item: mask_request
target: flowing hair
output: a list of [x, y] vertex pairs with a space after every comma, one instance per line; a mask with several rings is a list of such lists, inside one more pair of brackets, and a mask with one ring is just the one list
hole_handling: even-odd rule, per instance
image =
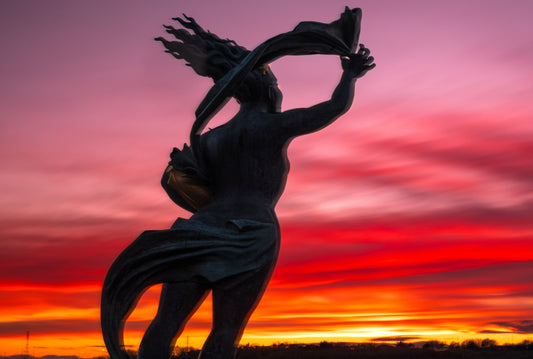
[[[186, 60], [186, 65], [191, 67], [199, 75], [212, 78], [216, 82], [239, 64], [251, 51], [229, 39], [222, 39], [209, 31], [204, 30], [194, 19], [183, 14], [183, 18], [177, 17], [172, 19], [178, 21], [183, 27], [192, 31], [192, 33], [184, 29], [177, 29], [172, 26], [164, 25], [166, 32], [173, 35], [178, 41], [169, 41], [161, 36], [154, 39], [162, 42], [167, 51], [177, 59]], [[278, 80], [273, 76], [263, 76], [271, 72], [267, 64], [252, 70], [233, 95], [239, 103], [253, 100], [262, 94], [262, 90]]]

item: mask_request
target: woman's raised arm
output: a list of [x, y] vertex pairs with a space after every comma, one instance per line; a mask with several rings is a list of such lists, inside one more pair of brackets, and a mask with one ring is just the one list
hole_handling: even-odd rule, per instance
[[280, 129], [282, 134], [290, 138], [314, 132], [319, 130], [330, 124], [347, 111], [351, 106], [354, 94], [354, 86], [356, 79], [362, 77], [370, 70], [375, 67], [374, 58], [369, 56], [370, 51], [361, 44], [358, 52], [353, 54], [348, 57], [341, 58], [343, 73], [339, 83], [335, 89], [330, 100], [318, 104], [308, 108], [302, 108], [285, 111], [280, 114]]

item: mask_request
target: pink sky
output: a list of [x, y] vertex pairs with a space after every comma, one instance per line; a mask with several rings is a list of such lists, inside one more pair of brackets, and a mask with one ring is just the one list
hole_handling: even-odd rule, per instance
[[[0, 308], [0, 343], [23, 340], [26, 330], [42, 335], [97, 333], [98, 289], [113, 258], [144, 229], [167, 228], [177, 216], [189, 216], [168, 199], [158, 183], [171, 149], [186, 142], [195, 110], [212, 83], [165, 53], [153, 37], [165, 34], [161, 26], [183, 12], [213, 32], [249, 48], [306, 20], [330, 22], [347, 6], [363, 8], [361, 41], [371, 49], [378, 66], [356, 84], [356, 97], [353, 109], [326, 130], [294, 141], [289, 150], [292, 167], [287, 188], [277, 208], [284, 236], [279, 262], [270, 287], [250, 325], [250, 342], [266, 333], [279, 333], [279, 341], [311, 338], [314, 331], [326, 337], [358, 340], [391, 336], [434, 337], [446, 340], [481, 335], [510, 340], [498, 331], [531, 337], [533, 320], [533, 120], [533, 49], [530, 1], [231, 1], [211, 2], [122, 0], [79, 2], [4, 1], [0, 3], [1, 84], [0, 129]], [[328, 98], [340, 75], [340, 62], [333, 56], [284, 57], [272, 66], [284, 93], [284, 109], [315, 104]], [[347, 322], [335, 315], [370, 315], [385, 317], [395, 311], [419, 325], [411, 326], [394, 314], [379, 331], [374, 321]], [[231, 102], [214, 123], [222, 123], [238, 108]], [[277, 301], [281, 296], [293, 298], [282, 308]], [[50, 353], [63, 350], [60, 344], [48, 345]], [[326, 310], [339, 307], [334, 316]], [[93, 345], [102, 345], [96, 334]], [[193, 325], [204, 326], [202, 317]], [[146, 306], [153, 308], [155, 296]]]

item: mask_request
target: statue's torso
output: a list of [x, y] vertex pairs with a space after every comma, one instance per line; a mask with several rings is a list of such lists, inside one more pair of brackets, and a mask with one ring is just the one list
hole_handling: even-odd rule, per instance
[[198, 212], [211, 211], [222, 211], [230, 216], [255, 219], [261, 219], [267, 214], [271, 216], [278, 199], [285, 186], [289, 165], [286, 154], [286, 142], [273, 136], [266, 121], [272, 121], [272, 114], [257, 113], [253, 115], [237, 116], [229, 122], [202, 135], [201, 144], [201, 152], [203, 157], [204, 165], [207, 170], [214, 196], [214, 201]]

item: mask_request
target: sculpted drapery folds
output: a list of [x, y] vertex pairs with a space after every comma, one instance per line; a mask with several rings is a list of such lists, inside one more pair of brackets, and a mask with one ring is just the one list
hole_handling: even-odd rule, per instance
[[[360, 28], [361, 10], [348, 8], [333, 23], [302, 22], [292, 31], [275, 36], [250, 51], [230, 40], [225, 40], [203, 29], [191, 17], [175, 18], [185, 29], [164, 26], [178, 41], [171, 41], [159, 37], [167, 52], [186, 62], [198, 75], [211, 77], [215, 83], [196, 111], [196, 118], [190, 133], [190, 146], [184, 145], [182, 149], [174, 148], [169, 165], [164, 171], [161, 182], [168, 195], [177, 204], [194, 214], [188, 219], [179, 218], [170, 229], [144, 232], [118, 256], [107, 273], [102, 292], [101, 321], [105, 344], [112, 358], [127, 358], [122, 339], [125, 320], [144, 291], [153, 284], [164, 283], [157, 315], [144, 335], [139, 351], [139, 358], [168, 358], [175, 340], [192, 314], [211, 290], [213, 294], [213, 326], [200, 355], [201, 359], [233, 357], [247, 320], [262, 296], [276, 262], [280, 243], [279, 225], [274, 209], [285, 186], [288, 171], [287, 146], [294, 137], [316, 131], [328, 125], [350, 108], [353, 98], [355, 80], [374, 67], [373, 59], [362, 44], [356, 52]], [[329, 100], [311, 107], [281, 111], [282, 94], [268, 64], [284, 55], [330, 54], [340, 56], [343, 72], [340, 81]], [[240, 110], [230, 121], [207, 132], [202, 132], [209, 121], [232, 96], [240, 103]]]

